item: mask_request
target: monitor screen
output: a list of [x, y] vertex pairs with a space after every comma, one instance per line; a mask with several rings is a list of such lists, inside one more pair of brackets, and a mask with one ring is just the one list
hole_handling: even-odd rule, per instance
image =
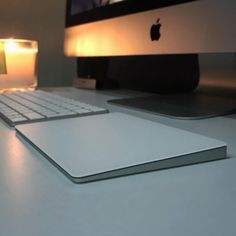
[[[225, 64], [224, 53], [231, 53], [231, 57], [230, 62], [233, 66], [232, 73], [235, 77], [236, 30], [235, 25], [236, 19], [236, 0], [168, 0], [120, 0], [116, 1], [108, 0], [67, 0], [67, 8], [65, 34], [64, 49], [66, 55], [79, 58], [96, 58], [109, 57], [109, 65], [108, 72], [112, 74], [116, 70], [116, 74], [128, 81], [127, 77], [131, 77], [137, 67], [139, 72], [135, 74], [131, 88], [136, 86], [143, 87], [147, 84], [156, 89], [158, 93], [188, 92], [196, 89], [198, 81], [195, 77], [200, 75], [196, 69], [196, 60], [195, 56], [197, 53], [201, 57], [207, 53], [213, 54], [213, 70], [217, 70], [221, 69], [221, 64]], [[210, 62], [203, 60], [203, 68], [212, 69], [211, 56], [210, 57]], [[190, 108], [196, 104], [196, 99], [194, 96], [193, 103], [188, 105]], [[145, 73], [149, 70], [158, 72], [150, 75]], [[147, 78], [142, 81], [137, 79], [139, 73], [141, 77]], [[133, 62], [133, 71], [129, 65], [130, 61]], [[235, 102], [229, 110], [235, 110]], [[153, 85], [150, 81], [159, 81]], [[215, 59], [218, 53], [219, 60]], [[154, 76], [158, 79], [149, 79]], [[120, 73], [122, 67], [124, 74]], [[226, 72], [219, 71], [221, 75]], [[120, 61], [120, 57], [126, 60]], [[178, 101], [174, 97], [170, 99]], [[208, 111], [208, 107], [203, 109]], [[219, 101], [211, 101], [214, 103]], [[145, 65], [142, 70], [142, 65]]]

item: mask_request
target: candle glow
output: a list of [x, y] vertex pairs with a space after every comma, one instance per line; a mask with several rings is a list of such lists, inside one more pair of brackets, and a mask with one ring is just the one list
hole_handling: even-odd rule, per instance
[[0, 57], [0, 63], [2, 63], [1, 67], [0, 76], [0, 91], [16, 90], [33, 89], [37, 86], [36, 65], [37, 55], [38, 49], [36, 41], [23, 40], [17, 39], [0, 39], [0, 42], [2, 46]]

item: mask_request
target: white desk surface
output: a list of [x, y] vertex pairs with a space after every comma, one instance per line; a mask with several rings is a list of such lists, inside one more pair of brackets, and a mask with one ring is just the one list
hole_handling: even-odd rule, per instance
[[105, 102], [109, 99], [121, 96], [123, 94], [113, 91], [99, 91], [79, 90], [71, 88], [54, 88], [54, 92], [108, 108], [111, 111], [119, 111], [156, 121], [161, 123], [191, 131], [225, 141], [228, 145], [228, 158], [223, 160], [129, 176], [84, 184], [74, 184], [40, 154], [30, 146], [23, 143], [16, 137], [14, 129], [8, 128], [4, 122], [0, 120], [0, 236], [47, 236], [52, 235], [63, 236], [68, 235], [95, 236], [141, 236], [145, 235], [178, 236], [197, 236], [201, 235], [236, 236], [236, 115], [200, 120], [180, 120], [157, 116], [110, 105]]

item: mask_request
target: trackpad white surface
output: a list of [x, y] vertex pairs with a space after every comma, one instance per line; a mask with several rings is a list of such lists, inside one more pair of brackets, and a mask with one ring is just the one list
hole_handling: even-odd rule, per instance
[[42, 122], [15, 126], [18, 134], [38, 149], [74, 182], [85, 182], [125, 175], [166, 168], [225, 158], [226, 156], [226, 144], [220, 141], [196, 134], [167, 126], [154, 122], [121, 113], [110, 113], [106, 114], [44, 122]]

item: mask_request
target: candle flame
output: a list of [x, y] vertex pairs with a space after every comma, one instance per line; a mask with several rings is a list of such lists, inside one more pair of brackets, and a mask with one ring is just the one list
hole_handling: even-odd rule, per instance
[[16, 52], [19, 48], [18, 44], [14, 41], [11, 39], [5, 43], [5, 51], [10, 52]]
[[17, 41], [22, 42], [18, 40], [12, 39], [7, 39], [9, 40], [5, 40], [5, 52], [14, 53], [36, 53], [38, 51], [37, 48], [28, 48], [21, 45], [23, 44], [19, 43], [17, 43], [19, 42]]

